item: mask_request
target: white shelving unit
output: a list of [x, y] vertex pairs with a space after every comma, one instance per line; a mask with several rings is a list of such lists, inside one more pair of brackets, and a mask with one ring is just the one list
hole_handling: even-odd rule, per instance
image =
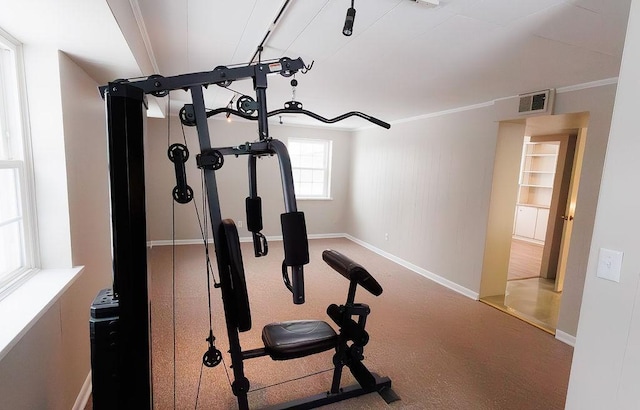
[[554, 143], [531, 142], [526, 137], [523, 147], [519, 183], [518, 201], [516, 207], [514, 230], [513, 234], [515, 238], [544, 243], [546, 232], [556, 167], [559, 145]]

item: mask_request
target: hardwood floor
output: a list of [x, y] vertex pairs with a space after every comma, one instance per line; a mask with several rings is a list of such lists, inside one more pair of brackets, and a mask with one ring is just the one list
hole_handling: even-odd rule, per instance
[[511, 245], [511, 249], [508, 274], [508, 278], [504, 295], [499, 295], [483, 298], [482, 301], [529, 323], [552, 334], [555, 334], [561, 297], [561, 292], [554, 292], [554, 280], [540, 278], [539, 274], [543, 250], [543, 246], [534, 243], [513, 239]]
[[534, 243], [513, 239], [511, 242], [511, 249], [508, 273], [508, 280], [514, 280], [538, 277], [540, 276], [540, 269], [543, 250], [543, 246]]
[[490, 296], [480, 300], [484, 302], [543, 330], [551, 334], [555, 334], [557, 325], [561, 296], [561, 292], [554, 292], [554, 281], [542, 278], [531, 278], [527, 279], [512, 280], [507, 282], [504, 295]]

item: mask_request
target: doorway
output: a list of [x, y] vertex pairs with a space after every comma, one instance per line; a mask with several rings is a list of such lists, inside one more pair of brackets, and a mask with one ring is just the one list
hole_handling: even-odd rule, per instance
[[[480, 300], [528, 322], [550, 333], [555, 334], [559, 313], [576, 198], [583, 150], [577, 149], [579, 140], [587, 135], [584, 113], [576, 114], [579, 121], [572, 121], [572, 115], [538, 117], [501, 123], [502, 148], [498, 147], [491, 203], [491, 207], [496, 209], [496, 215], [490, 216], [482, 279]], [[564, 125], [581, 123], [580, 128], [568, 128]], [[510, 220], [499, 213], [511, 212]], [[510, 157], [499, 155], [500, 150]], [[497, 176], [498, 171], [506, 174]]]

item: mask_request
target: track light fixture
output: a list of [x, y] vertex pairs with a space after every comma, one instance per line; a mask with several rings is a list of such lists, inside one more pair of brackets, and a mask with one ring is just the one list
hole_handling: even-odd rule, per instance
[[[233, 103], [237, 95], [235, 93], [229, 102], [226, 107], [228, 109], [232, 109], [233, 107]], [[227, 122], [231, 122], [230, 113], [231, 115], [231, 113], [227, 111], [225, 117], [226, 115], [226, 118]]]
[[351, 36], [353, 31], [353, 26], [356, 13], [356, 11], [354, 7], [354, 0], [351, 0], [351, 6], [347, 11], [343, 31], [343, 35], [347, 36]]
[[[226, 108], [228, 109], [232, 109], [232, 103], [235, 96], [231, 99]], [[226, 118], [227, 122], [231, 122], [230, 113], [231, 112], [226, 112]]]

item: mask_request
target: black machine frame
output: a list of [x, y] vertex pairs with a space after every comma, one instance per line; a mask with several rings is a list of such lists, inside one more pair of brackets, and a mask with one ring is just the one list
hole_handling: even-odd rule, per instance
[[[300, 304], [305, 302], [303, 265], [308, 263], [308, 247], [304, 215], [297, 210], [290, 160], [286, 147], [282, 142], [269, 137], [267, 117], [287, 112], [305, 114], [324, 122], [335, 122], [351, 116], [358, 116], [386, 128], [391, 125], [360, 112], [351, 112], [330, 120], [302, 108], [302, 104], [291, 101], [284, 109], [268, 112], [266, 96], [267, 76], [274, 73], [289, 77], [308, 68], [301, 59], [286, 58], [235, 67], [219, 67], [211, 71], [187, 74], [170, 77], [153, 76], [138, 80], [117, 80], [99, 88], [106, 103], [108, 134], [113, 250], [113, 294], [108, 301], [104, 298], [92, 307], [92, 339], [97, 338], [102, 326], [100, 308], [104, 305], [110, 309], [105, 317], [114, 316], [113, 301], [117, 301], [117, 320], [108, 321], [104, 329], [111, 341], [109, 374], [104, 374], [95, 368], [97, 363], [104, 360], [104, 355], [92, 351], [94, 390], [94, 406], [99, 410], [99, 403], [104, 403], [104, 408], [152, 408], [150, 361], [150, 316], [147, 285], [146, 234], [143, 137], [144, 133], [144, 114], [147, 93], [162, 98], [175, 89], [191, 92], [192, 104], [185, 105], [181, 115], [184, 124], [196, 126], [200, 150], [197, 161], [203, 172], [218, 271], [222, 272], [225, 267], [220, 255], [223, 241], [222, 219], [215, 172], [221, 165], [225, 155], [247, 155], [249, 172], [249, 202], [257, 200], [256, 158], [265, 155], [276, 155], [279, 160], [283, 191], [285, 212], [281, 217], [285, 255], [283, 270], [291, 267], [291, 280], [288, 286], [293, 293], [293, 303]], [[207, 118], [221, 112], [231, 113], [258, 122], [258, 141], [232, 147], [212, 148]], [[229, 108], [208, 111], [205, 106], [203, 88], [213, 85], [228, 86], [231, 82], [251, 78], [257, 99], [248, 101], [250, 110], [233, 110]], [[235, 364], [243, 359], [237, 332], [228, 330], [229, 341], [236, 378], [243, 378], [242, 367]], [[266, 253], [266, 241], [260, 232], [261, 220], [252, 231], [256, 256]], [[185, 159], [180, 153], [175, 162], [177, 175]], [[110, 377], [117, 381], [108, 388], [102, 388]], [[186, 181], [178, 179], [178, 184], [184, 188]], [[384, 387], [390, 387], [390, 380], [384, 379]]]

